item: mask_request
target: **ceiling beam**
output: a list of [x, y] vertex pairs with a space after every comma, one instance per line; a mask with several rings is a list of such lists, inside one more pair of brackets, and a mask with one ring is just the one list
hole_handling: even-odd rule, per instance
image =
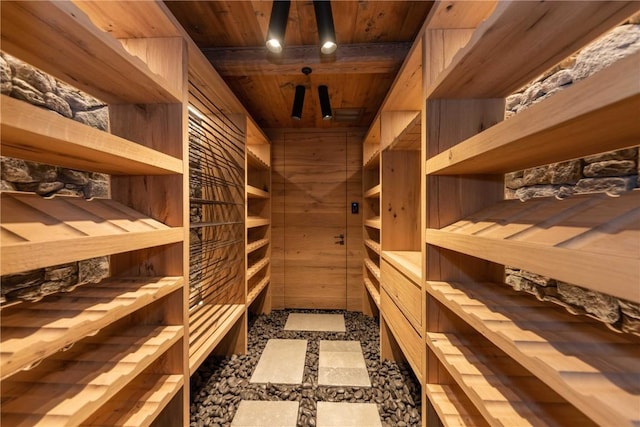
[[204, 54], [221, 76], [242, 76], [279, 74], [284, 75], [292, 75], [301, 74], [301, 66], [312, 66], [314, 74], [342, 74], [349, 73], [384, 74], [397, 72], [410, 49], [411, 43], [398, 42], [400, 43], [372, 43], [345, 45], [340, 45], [334, 55], [321, 55], [319, 46], [302, 46], [286, 47], [281, 55], [272, 54], [264, 47], [220, 48], [201, 48]]

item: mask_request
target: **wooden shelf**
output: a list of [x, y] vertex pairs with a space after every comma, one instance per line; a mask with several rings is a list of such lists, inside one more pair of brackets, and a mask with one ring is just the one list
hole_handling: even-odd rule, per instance
[[374, 276], [378, 281], [379, 283], [380, 279], [380, 269], [372, 260], [368, 259], [364, 259], [364, 263], [366, 267]]
[[157, 175], [182, 173], [182, 164], [181, 160], [111, 134], [107, 133], [22, 101], [2, 95], [1, 100], [2, 115], [0, 119], [0, 131], [2, 135], [2, 149], [3, 155], [76, 169], [119, 175]]
[[183, 337], [183, 326], [136, 326], [128, 329], [120, 336], [87, 338], [79, 348], [56, 354], [47, 363], [59, 364], [58, 368], [43, 373], [36, 369], [17, 374], [9, 379], [3, 380], [1, 410], [3, 422], [12, 425], [78, 425], [84, 421], [121, 390]]
[[379, 229], [381, 228], [381, 221], [379, 215], [378, 217], [374, 217], [366, 220], [364, 222], [365, 226], [372, 228]]
[[257, 150], [251, 150], [251, 146], [247, 144], [246, 148], [247, 158], [247, 164], [251, 167], [258, 169], [266, 170], [270, 169], [270, 159], [264, 157], [259, 154]]
[[450, 333], [433, 333], [427, 333], [427, 344], [479, 411], [491, 425], [509, 427], [516, 425], [547, 426], [566, 426], [568, 422], [573, 425], [588, 426], [595, 425], [572, 406], [558, 398], [551, 390], [511, 359], [500, 352], [490, 344], [481, 342], [479, 337], [467, 337]]
[[248, 280], [250, 279], [261, 270], [268, 265], [270, 261], [269, 258], [263, 258], [248, 267], [246, 273], [246, 279]]
[[246, 253], [248, 254], [257, 250], [269, 244], [269, 239], [265, 238], [265, 239], [256, 240], [256, 241], [248, 243], [246, 247]]
[[640, 374], [640, 349], [638, 338], [630, 335], [609, 333], [601, 325], [579, 317], [501, 285], [486, 283], [467, 285], [457, 283], [427, 282], [427, 292], [490, 340], [498, 347], [543, 381], [585, 414], [601, 425], [637, 425], [640, 421], [640, 387], [637, 379]]
[[146, 427], [151, 425], [155, 419], [183, 386], [183, 375], [178, 375], [143, 374], [135, 379], [134, 383], [128, 386], [100, 409], [98, 414], [91, 416], [81, 427], [110, 427], [114, 426], [129, 427]]
[[245, 304], [205, 304], [197, 306], [190, 314], [189, 321], [189, 368], [191, 376], [195, 371], [210, 354], [214, 348], [218, 345], [236, 323], [245, 313]]
[[254, 216], [250, 216], [246, 218], [246, 227], [249, 228], [253, 228], [268, 225], [270, 224], [270, 220], [267, 218], [258, 217]]
[[122, 104], [181, 103], [182, 95], [179, 89], [170, 85], [165, 78], [156, 74], [140, 59], [128, 53], [120, 42], [107, 33], [99, 30], [77, 6], [70, 2], [18, 2], [3, 4], [1, 21], [2, 43], [4, 51], [25, 61], [109, 103]]
[[403, 273], [417, 284], [420, 285], [422, 280], [422, 253], [419, 251], [382, 251], [382, 257], [397, 269]]
[[476, 29], [467, 45], [456, 54], [451, 63], [438, 77], [428, 91], [428, 98], [433, 99], [463, 98], [467, 99], [486, 98], [504, 98], [628, 17], [637, 12], [638, 6], [632, 2], [519, 2], [499, 3], [492, 14]]
[[246, 185], [246, 190], [247, 196], [248, 198], [263, 199], [268, 199], [270, 198], [270, 194], [268, 192], [252, 186], [250, 185]]
[[32, 193], [2, 192], [1, 197], [2, 204], [1, 229], [2, 236], [1, 249], [1, 274], [8, 274], [85, 259], [179, 242], [183, 240], [183, 231], [181, 227], [169, 227], [124, 205], [108, 199], [96, 199], [89, 201], [76, 197], [62, 196], [46, 199]]
[[485, 427], [489, 425], [482, 416], [464, 394], [455, 391], [453, 386], [438, 384], [426, 384], [426, 394], [432, 404], [442, 423], [445, 427]]
[[265, 290], [267, 286], [270, 282], [270, 276], [266, 276], [257, 283], [254, 287], [250, 289], [247, 295], [247, 306], [253, 303], [263, 290]]
[[371, 281], [366, 277], [362, 280], [364, 280], [364, 284], [371, 297], [376, 305], [379, 310], [380, 308], [380, 293], [379, 291]]
[[[412, 111], [406, 112], [402, 112], [391, 112], [385, 114], [401, 114], [403, 117], [397, 121], [399, 122], [394, 124], [396, 128], [398, 124], [401, 129], [392, 129], [392, 132], [396, 132], [393, 136], [393, 141], [388, 145], [387, 149], [392, 150], [408, 150], [412, 151], [421, 149], [421, 135], [422, 131], [421, 120], [421, 111]], [[383, 135], [387, 134], [383, 128]], [[383, 121], [385, 116], [383, 112]]]
[[380, 243], [375, 241], [376, 240], [369, 239], [365, 239], [364, 242], [364, 244], [372, 250], [379, 255], [380, 255], [381, 252]]
[[613, 198], [604, 194], [578, 195], [561, 201], [548, 198], [533, 199], [523, 203], [517, 200], [505, 200], [440, 230], [427, 229], [425, 238], [427, 243], [498, 263], [513, 266], [634, 302], [640, 302], [640, 296], [637, 287], [629, 285], [640, 283], [640, 226], [640, 191], [634, 190]]
[[376, 198], [380, 198], [381, 190], [381, 185], [379, 184], [371, 188], [364, 193], [364, 197], [366, 198], [370, 198], [374, 199]]
[[[506, 120], [427, 160], [426, 165], [426, 174], [454, 174], [503, 173], [576, 158], [635, 145], [640, 137], [640, 122], [636, 114], [640, 109], [640, 87], [637, 83], [637, 65], [640, 61], [639, 52], [596, 74]], [[549, 143], [562, 140], [562, 144]]]
[[49, 296], [38, 302], [21, 304], [1, 311], [1, 339], [0, 368], [3, 380], [18, 371], [30, 366], [85, 337], [94, 333], [133, 312], [183, 287], [183, 277], [166, 277], [160, 278], [143, 277], [139, 278], [115, 278], [107, 279], [98, 284], [83, 285], [72, 292]]

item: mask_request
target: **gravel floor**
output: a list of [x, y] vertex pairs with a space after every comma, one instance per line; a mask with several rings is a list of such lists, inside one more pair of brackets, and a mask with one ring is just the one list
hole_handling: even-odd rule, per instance
[[[283, 400], [300, 401], [297, 426], [316, 426], [316, 401], [341, 402], [365, 402], [377, 404], [383, 427], [421, 426], [421, 406], [420, 385], [408, 366], [388, 361], [379, 362], [379, 329], [378, 320], [357, 313], [342, 311], [297, 310], [274, 311], [268, 316], [261, 315], [250, 319], [247, 355], [225, 358], [209, 357], [191, 378], [191, 426], [229, 426], [241, 400]], [[360, 340], [373, 387], [351, 387], [317, 386], [319, 340]], [[292, 339], [308, 339], [303, 385], [250, 384], [249, 379], [269, 338]], [[284, 325], [290, 312], [321, 313], [339, 313], [345, 316], [347, 333], [284, 331]]]

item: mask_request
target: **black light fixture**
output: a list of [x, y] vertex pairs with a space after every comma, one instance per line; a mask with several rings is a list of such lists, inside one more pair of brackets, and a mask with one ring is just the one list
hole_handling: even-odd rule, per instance
[[266, 46], [268, 50], [274, 53], [278, 53], [282, 52], [283, 48], [285, 34], [288, 18], [290, 6], [290, 0], [274, 0], [271, 13], [267, 35]]
[[322, 117], [323, 120], [328, 120], [332, 119], [332, 112], [331, 108], [329, 95], [328, 91], [328, 87], [325, 85], [320, 85], [318, 88]]
[[331, 54], [337, 49], [337, 45], [333, 18], [331, 4], [329, 0], [322, 1], [320, 0], [313, 0], [319, 37], [320, 41], [321, 51], [324, 54]]
[[[292, 110], [291, 117], [296, 120], [300, 120], [302, 116], [302, 112], [305, 94], [306, 89], [304, 85], [296, 85], [293, 106]], [[301, 71], [306, 77], [312, 72], [312, 68], [304, 66]]]

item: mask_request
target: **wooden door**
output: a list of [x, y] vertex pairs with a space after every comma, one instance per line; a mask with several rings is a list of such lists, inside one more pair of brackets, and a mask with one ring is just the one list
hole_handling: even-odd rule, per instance
[[284, 145], [284, 306], [290, 308], [347, 309], [347, 258], [346, 245], [337, 243], [345, 240], [347, 229], [347, 139], [344, 133], [333, 134], [327, 133], [299, 132], [285, 134]]

